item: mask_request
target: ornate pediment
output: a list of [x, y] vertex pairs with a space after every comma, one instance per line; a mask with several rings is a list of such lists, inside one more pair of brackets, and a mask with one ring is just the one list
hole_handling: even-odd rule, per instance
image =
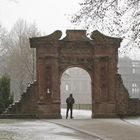
[[[97, 30], [96, 30], [92, 32], [90, 36], [93, 41], [97, 44], [107, 45], [108, 43], [108, 45], [111, 44], [120, 44], [122, 40], [121, 38], [116, 38], [107, 36], [101, 33]], [[118, 46], [119, 48], [119, 45]]]
[[45, 44], [47, 42], [52, 43], [50, 42], [56, 41], [60, 39], [62, 35], [62, 32], [59, 30], [56, 31], [51, 34], [46, 36], [38, 37], [30, 38], [30, 40], [31, 48], [35, 48], [39, 45], [41, 44]]

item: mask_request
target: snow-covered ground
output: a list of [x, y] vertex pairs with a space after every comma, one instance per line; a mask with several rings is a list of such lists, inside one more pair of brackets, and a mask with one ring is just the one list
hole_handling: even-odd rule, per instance
[[[97, 140], [95, 137], [95, 139], [92, 137], [85, 134], [83, 134], [75, 130], [67, 128], [64, 127], [50, 122], [47, 121], [49, 120], [25, 120], [7, 119], [0, 119], [0, 140], [82, 140], [86, 139], [91, 140]], [[91, 117], [91, 111], [82, 110], [78, 111], [79, 110], [74, 110], [73, 113], [74, 115], [74, 119], [90, 119]], [[61, 113], [63, 117], [64, 119], [66, 110], [64, 109], [62, 109]]]
[[[62, 127], [54, 124], [42, 121], [36, 120], [0, 120], [0, 140], [58, 140], [58, 138], [64, 140], [66, 139], [71, 140], [79, 140], [77, 139], [72, 139], [71, 136], [74, 135], [75, 132], [73, 130], [65, 128]], [[62, 131], [64, 135], [61, 135]], [[67, 136], [65, 135], [66, 133], [67, 135]]]
[[[90, 136], [79, 132], [75, 130], [63, 127], [63, 126], [52, 123], [47, 120], [25, 120], [7, 119], [0, 119], [0, 140], [86, 140], [84, 139], [93, 140], [97, 140], [97, 138], [94, 138]], [[87, 110], [73, 110], [73, 113], [74, 119], [91, 119], [91, 115], [92, 115], [91, 111]], [[140, 117], [134, 117], [132, 118], [127, 118], [123, 120], [127, 122], [128, 123], [130, 123], [134, 125], [139, 125], [140, 127]], [[61, 112], [63, 119], [65, 119], [66, 109], [62, 109]]]
[[[73, 110], [73, 113], [74, 119], [91, 119], [92, 114], [91, 110]], [[128, 123], [130, 123], [134, 125], [139, 125], [140, 127], [140, 117], [131, 117], [127, 118], [122, 119]], [[65, 119], [66, 113], [66, 109], [61, 109], [61, 114], [63, 119]]]
[[140, 127], [140, 117], [131, 117], [123, 119], [125, 121], [134, 125], [139, 125]]
[[0, 119], [0, 140], [86, 140], [84, 139], [93, 140], [97, 140], [97, 138], [94, 138], [85, 134], [79, 132], [75, 130], [64, 127], [47, 121], [48, 120], [24, 120], [4, 119]]
[[[74, 119], [91, 119], [92, 114], [91, 110], [78, 110], [74, 109], [73, 111], [73, 115]], [[64, 118], [66, 117], [66, 109], [61, 109], [61, 113], [63, 119]], [[69, 111], [69, 113], [70, 113], [70, 112]]]

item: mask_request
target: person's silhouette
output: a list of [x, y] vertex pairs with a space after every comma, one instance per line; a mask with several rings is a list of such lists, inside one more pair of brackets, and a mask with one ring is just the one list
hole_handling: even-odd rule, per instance
[[72, 120], [73, 116], [73, 104], [75, 103], [75, 99], [74, 99], [72, 94], [70, 94], [68, 98], [66, 100], [67, 105], [66, 118], [67, 120], [69, 111], [70, 109], [70, 117]]

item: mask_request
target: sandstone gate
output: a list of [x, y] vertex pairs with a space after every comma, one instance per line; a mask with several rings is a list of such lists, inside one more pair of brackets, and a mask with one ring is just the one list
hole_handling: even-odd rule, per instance
[[[130, 99], [127, 91], [123, 85], [120, 75], [117, 73], [118, 55], [118, 49], [122, 40], [118, 38], [114, 38], [106, 36], [97, 31], [92, 32], [89, 39], [86, 35], [86, 30], [66, 30], [66, 38], [60, 39], [62, 35], [62, 31], [56, 31], [52, 34], [47, 36], [41, 37], [31, 38], [30, 41], [31, 48], [36, 48], [36, 61], [37, 81], [31, 85], [27, 88], [27, 92], [23, 94], [21, 100], [5, 112], [5, 114], [13, 114], [14, 117], [24, 116], [24, 117], [47, 118], [61, 118], [60, 109], [60, 91], [61, 77], [64, 71], [70, 67], [78, 67], [82, 68], [88, 72], [90, 76], [91, 80], [92, 94], [92, 118], [97, 117], [115, 117], [136, 114], [140, 114], [140, 104], [139, 100], [134, 99]], [[132, 108], [133, 104], [137, 106], [137, 108]]]

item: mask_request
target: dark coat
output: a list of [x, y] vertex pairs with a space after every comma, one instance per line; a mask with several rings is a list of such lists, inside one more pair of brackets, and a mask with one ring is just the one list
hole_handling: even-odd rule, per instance
[[67, 105], [72, 106], [75, 102], [74, 98], [72, 97], [68, 97], [66, 100]]

